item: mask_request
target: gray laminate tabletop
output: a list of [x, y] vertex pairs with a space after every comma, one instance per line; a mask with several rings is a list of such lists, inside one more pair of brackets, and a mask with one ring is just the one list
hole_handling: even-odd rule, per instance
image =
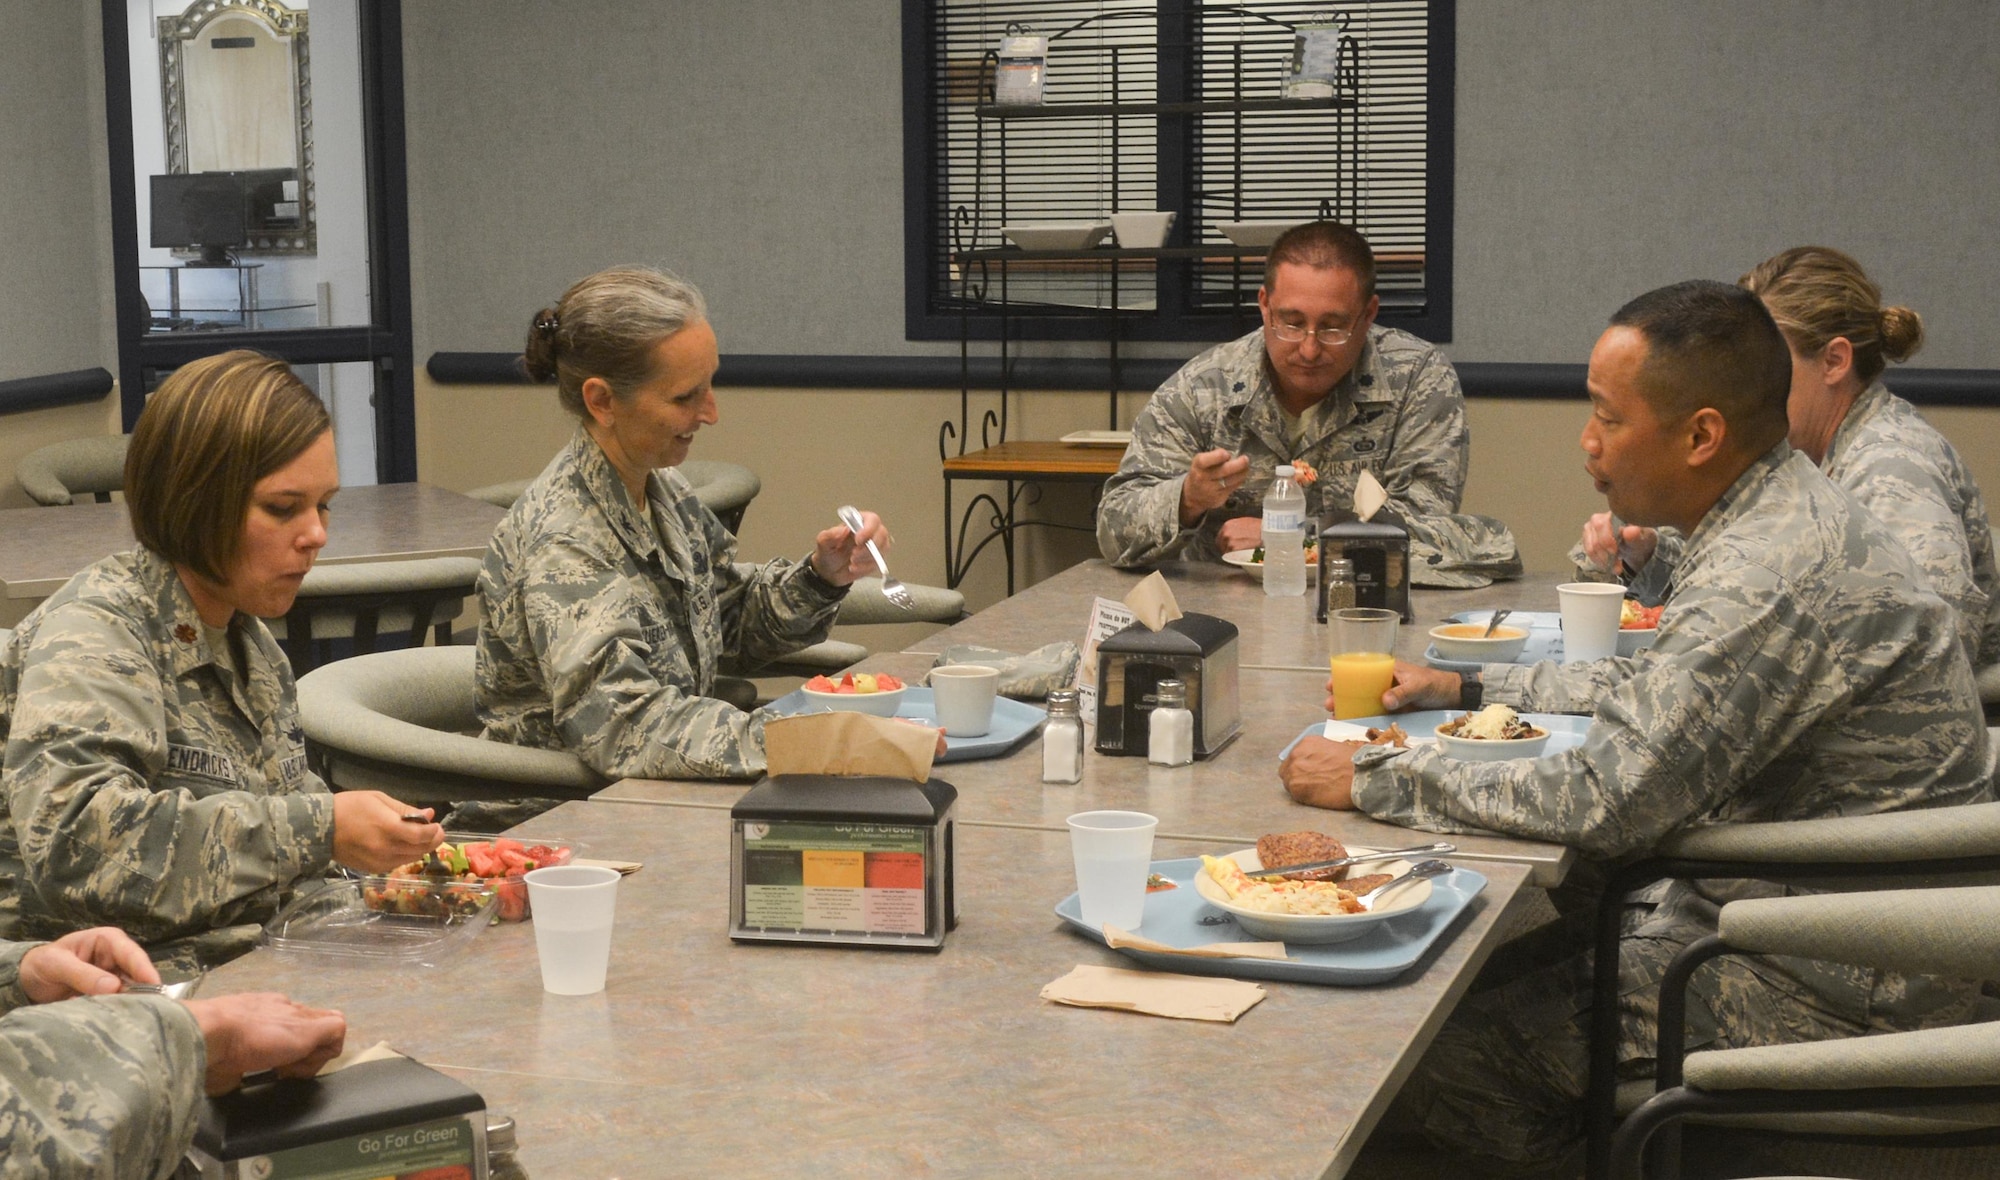
[[[1065, 832], [1068, 815], [1091, 809], [1137, 810], [1158, 817], [1160, 835], [1203, 841], [1207, 851], [1251, 845], [1263, 834], [1307, 829], [1325, 832], [1350, 845], [1379, 848], [1404, 847], [1440, 838], [1371, 819], [1362, 813], [1329, 811], [1293, 802], [1278, 779], [1278, 754], [1308, 727], [1324, 722], [1324, 672], [1243, 668], [1238, 682], [1245, 712], [1242, 734], [1214, 756], [1185, 767], [1154, 766], [1142, 758], [1106, 756], [1087, 749], [1083, 781], [1072, 786], [1042, 783], [1039, 738], [1031, 736], [1006, 757], [937, 764], [932, 773], [960, 790], [959, 816], [966, 824], [1015, 826]], [[1559, 884], [1574, 859], [1573, 851], [1562, 845], [1498, 836], [1450, 836], [1463, 860], [1520, 862], [1531, 870], [1530, 884], [1545, 887]], [[624, 779], [592, 796], [596, 800], [726, 809], [748, 788], [742, 783]], [[921, 652], [869, 657], [856, 670], [884, 671], [918, 683], [934, 658]]]
[[[455, 492], [415, 483], [345, 487], [333, 502], [327, 544], [317, 561], [329, 564], [455, 556], [481, 557], [506, 510]], [[47, 597], [80, 571], [101, 558], [135, 546], [124, 503], [86, 504], [0, 510], [0, 594], [14, 599]]]
[[[1239, 627], [1240, 666], [1326, 671], [1327, 627], [1316, 620], [1316, 601], [1310, 587], [1305, 597], [1268, 597], [1256, 577], [1226, 564], [1170, 561], [1158, 566], [1181, 608], [1227, 619]], [[1091, 558], [912, 645], [908, 650], [935, 653], [952, 644], [975, 644], [1020, 653], [1061, 637], [1082, 637], [1096, 597], [1121, 600], [1145, 574], [1121, 570]], [[1418, 661], [1429, 642], [1428, 631], [1452, 613], [1505, 606], [1523, 610], [1556, 611], [1556, 585], [1573, 579], [1567, 574], [1536, 574], [1474, 590], [1415, 590], [1411, 599], [1415, 621], [1399, 628], [1397, 655]]]
[[[346, 1012], [352, 1047], [382, 1041], [465, 1082], [518, 1123], [521, 1161], [535, 1177], [1122, 1176], [1208, 1170], [1268, 1178], [1340, 1176], [1497, 940], [1525, 870], [1505, 863], [1480, 867], [1490, 882], [1437, 948], [1391, 983], [1349, 988], [1265, 982], [1268, 998], [1229, 1025], [1048, 1004], [1038, 991], [1079, 964], [1130, 966], [1130, 961], [1067, 930], [1050, 911], [1074, 887], [1068, 836], [1034, 829], [959, 828], [961, 923], [940, 953], [733, 944], [727, 937], [728, 817], [719, 811], [588, 802], [566, 804], [520, 830], [576, 840], [597, 856], [644, 861], [644, 870], [622, 881], [607, 991], [584, 998], [541, 992], [531, 924], [495, 926], [451, 969], [399, 972], [290, 963], [261, 950], [213, 972], [204, 991], [274, 990]], [[1228, 1082], [1228, 1074], [1252, 1068], [1302, 1080], [1280, 1091]], [[1156, 857], [1191, 855], [1192, 846], [1162, 839]]]

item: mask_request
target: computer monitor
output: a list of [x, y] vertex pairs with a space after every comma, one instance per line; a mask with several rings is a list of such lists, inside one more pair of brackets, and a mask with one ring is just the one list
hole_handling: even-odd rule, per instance
[[238, 173], [210, 172], [151, 176], [151, 245], [156, 248], [192, 248], [202, 250], [201, 257], [188, 265], [221, 266], [230, 264], [228, 248], [246, 243], [250, 239], [245, 188]]

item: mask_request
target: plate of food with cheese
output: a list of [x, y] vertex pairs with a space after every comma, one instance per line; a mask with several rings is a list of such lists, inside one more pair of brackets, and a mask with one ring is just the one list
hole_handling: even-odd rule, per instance
[[[1373, 862], [1346, 870], [1311, 872], [1279, 878], [1252, 878], [1266, 866], [1260, 847], [1279, 864], [1300, 864], [1375, 851], [1365, 848], [1344, 849], [1329, 837], [1318, 836], [1328, 847], [1304, 848], [1271, 844], [1300, 834], [1260, 839], [1259, 845], [1218, 856], [1202, 856], [1203, 871], [1195, 877], [1195, 888], [1204, 901], [1230, 915], [1244, 931], [1262, 938], [1290, 943], [1325, 944], [1358, 939], [1390, 919], [1418, 909], [1431, 897], [1432, 882], [1412, 879], [1378, 895], [1368, 893], [1410, 869], [1410, 862], [1401, 859]], [[1352, 871], [1353, 877], [1337, 876]]]

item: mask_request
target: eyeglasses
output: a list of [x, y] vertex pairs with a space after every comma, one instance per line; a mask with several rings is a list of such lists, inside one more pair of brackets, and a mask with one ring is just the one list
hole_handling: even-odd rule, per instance
[[1320, 344], [1327, 347], [1336, 347], [1347, 342], [1353, 334], [1353, 327], [1323, 328], [1311, 332], [1302, 325], [1289, 324], [1282, 321], [1273, 321], [1270, 330], [1278, 339], [1290, 343], [1300, 343], [1310, 334], [1315, 336]]

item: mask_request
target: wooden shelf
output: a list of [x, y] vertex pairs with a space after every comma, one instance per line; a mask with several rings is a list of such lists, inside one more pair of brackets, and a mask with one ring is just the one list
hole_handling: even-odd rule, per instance
[[1095, 482], [1108, 477], [1117, 471], [1125, 449], [1115, 447], [1073, 445], [1059, 442], [1015, 440], [944, 459], [943, 466], [946, 478], [1035, 479], [1068, 482]]
[[1024, 120], [1134, 115], [1184, 115], [1218, 113], [1258, 113], [1349, 109], [1359, 107], [1353, 98], [1316, 98], [1312, 99], [1243, 99], [1140, 103], [1056, 103], [1036, 105], [979, 105], [974, 110], [978, 118], [999, 120]]

